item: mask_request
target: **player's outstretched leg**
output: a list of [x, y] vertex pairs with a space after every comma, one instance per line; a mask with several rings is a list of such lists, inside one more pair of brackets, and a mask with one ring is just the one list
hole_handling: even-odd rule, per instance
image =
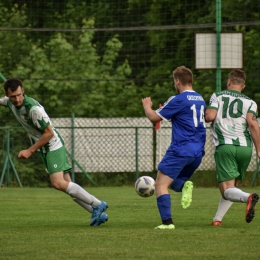
[[254, 193], [252, 194], [250, 194], [248, 198], [247, 203], [245, 218], [247, 223], [249, 223], [253, 220], [255, 211], [255, 206], [258, 201], [259, 197], [258, 194]]
[[106, 210], [108, 207], [107, 203], [103, 201], [101, 201], [101, 204], [97, 206], [95, 206], [93, 207], [92, 218], [90, 224], [92, 226], [96, 226], [100, 225], [100, 224], [105, 222], [106, 220], [102, 222], [102, 216], [101, 216], [104, 211], [106, 211]]
[[193, 187], [193, 183], [190, 181], [186, 181], [184, 184], [183, 188], [182, 189], [182, 195], [181, 204], [183, 209], [185, 209], [189, 207], [192, 201], [192, 195]]

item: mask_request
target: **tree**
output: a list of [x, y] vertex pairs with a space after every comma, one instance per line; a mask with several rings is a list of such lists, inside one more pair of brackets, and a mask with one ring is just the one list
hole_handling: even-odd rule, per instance
[[[127, 80], [127, 76], [131, 75], [131, 69], [127, 60], [122, 64], [116, 67], [114, 63], [122, 46], [122, 44], [116, 35], [106, 43], [106, 47], [103, 57], [99, 56], [93, 43], [94, 30], [88, 30], [94, 27], [94, 19], [87, 20], [83, 19], [82, 31], [71, 37], [71, 34], [67, 37], [66, 33], [57, 33], [50, 37], [49, 41], [42, 45], [40, 40], [31, 44], [31, 49], [26, 57], [18, 63], [12, 71], [13, 77], [25, 78], [24, 84], [27, 93], [28, 93], [43, 103], [47, 111], [52, 111], [55, 107], [55, 116], [70, 116], [72, 112], [78, 116], [99, 117], [126, 115], [124, 111], [117, 106], [116, 98], [118, 93], [122, 96], [127, 96], [134, 91], [135, 85]], [[113, 107], [109, 106], [111, 99], [115, 101]], [[66, 106], [69, 102], [70, 106]]]

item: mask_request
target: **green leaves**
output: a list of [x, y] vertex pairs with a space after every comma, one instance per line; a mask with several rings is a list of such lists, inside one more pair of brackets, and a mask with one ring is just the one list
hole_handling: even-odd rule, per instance
[[[27, 94], [32, 96], [41, 102], [51, 116], [70, 116], [72, 112], [76, 115], [97, 117], [112, 116], [136, 116], [143, 115], [141, 100], [144, 96], [151, 96], [155, 107], [166, 101], [168, 97], [175, 94], [172, 82], [172, 70], [183, 64], [193, 70], [194, 76], [194, 88], [208, 100], [216, 88], [216, 79], [215, 70], [204, 71], [195, 69], [195, 51], [194, 38], [195, 32], [204, 30], [199, 24], [215, 24], [216, 9], [215, 2], [204, 0], [195, 3], [184, 3], [177, 1], [173, 5], [171, 0], [152, 1], [148, 2], [139, 0], [117, 1], [112, 0], [100, 1], [78, 2], [71, 0], [56, 3], [55, 1], [19, 4], [14, 1], [3, 0], [0, 5], [1, 27], [26, 28], [34, 30], [0, 31], [0, 51], [1, 57], [0, 70], [6, 78], [17, 77], [24, 81], [25, 90]], [[258, 94], [259, 79], [254, 75], [260, 66], [260, 45], [259, 30], [258, 26], [245, 26], [223, 27], [223, 31], [243, 31], [245, 36], [244, 47], [244, 56], [245, 70], [248, 76], [244, 93], [259, 102]], [[222, 16], [223, 22], [249, 21], [258, 21], [257, 1], [247, 1], [234, 6], [232, 1], [228, 0], [222, 4]], [[223, 70], [222, 89], [225, 88], [228, 71]], [[48, 9], [48, 15], [41, 12]], [[214, 26], [206, 29], [214, 31]], [[242, 4], [244, 13], [240, 13]], [[119, 31], [115, 28], [127, 28]], [[47, 27], [52, 29], [44, 31]]]
[[[25, 92], [30, 95], [38, 99], [45, 107], [47, 111], [55, 112], [56, 116], [70, 116], [72, 112], [79, 116], [94, 116], [99, 117], [112, 115], [116, 116], [116, 112], [120, 111], [119, 107], [108, 108], [112, 97], [116, 97], [118, 93], [123, 94], [129, 91], [127, 78], [132, 72], [131, 68], [127, 60], [119, 64], [117, 60], [120, 51], [123, 45], [117, 35], [108, 40], [103, 55], [99, 54], [93, 41], [95, 31], [85, 29], [94, 27], [94, 19], [87, 20], [83, 19], [82, 30], [80, 33], [54, 33], [45, 44], [41, 40], [31, 43], [27, 43], [30, 47], [28, 54], [18, 63], [14, 67], [11, 74], [16, 77], [25, 78], [24, 82]], [[43, 102], [43, 96], [46, 97]]]

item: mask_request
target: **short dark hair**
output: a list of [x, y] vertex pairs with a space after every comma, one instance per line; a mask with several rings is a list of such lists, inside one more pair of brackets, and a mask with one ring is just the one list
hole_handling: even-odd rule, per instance
[[10, 91], [12, 92], [16, 91], [19, 86], [22, 88], [23, 88], [23, 85], [21, 80], [14, 78], [10, 79], [8, 79], [4, 84], [4, 89], [6, 94], [8, 93], [8, 89], [12, 90]]
[[193, 83], [193, 74], [191, 70], [184, 66], [179, 66], [181, 67], [177, 67], [173, 72], [173, 76], [175, 80], [178, 79], [182, 85], [192, 85]]
[[244, 71], [240, 69], [236, 69], [232, 70], [229, 74], [229, 77], [228, 78], [231, 82], [231, 83], [235, 85], [244, 86], [245, 84], [246, 79], [246, 75]]

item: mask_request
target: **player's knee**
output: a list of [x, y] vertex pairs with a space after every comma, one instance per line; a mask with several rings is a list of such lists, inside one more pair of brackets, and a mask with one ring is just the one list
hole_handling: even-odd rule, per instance
[[66, 189], [66, 184], [65, 186], [63, 182], [54, 181], [53, 180], [52, 185], [55, 189], [62, 191], [65, 191]]
[[61, 190], [61, 185], [58, 184], [60, 183], [52, 183], [52, 185], [55, 189], [60, 190]]

